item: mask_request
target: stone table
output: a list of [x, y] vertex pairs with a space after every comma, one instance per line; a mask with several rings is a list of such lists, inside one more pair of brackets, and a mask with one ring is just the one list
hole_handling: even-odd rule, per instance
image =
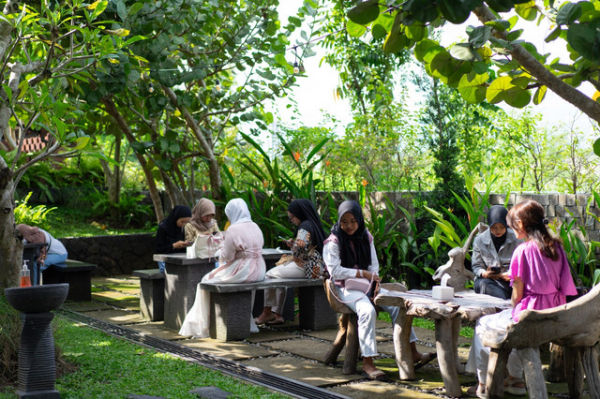
[[[203, 276], [215, 268], [215, 258], [187, 258], [186, 253], [175, 253], [171, 254], [155, 254], [153, 257], [154, 261], [161, 261], [165, 262], [165, 292], [164, 315], [164, 322], [167, 327], [175, 330], [179, 330], [187, 313], [193, 305], [195, 298], [197, 285], [201, 280]], [[282, 254], [291, 252], [282, 250], [270, 248], [263, 248], [262, 253], [268, 268], [276, 263]]]
[[391, 291], [385, 294], [379, 294], [375, 299], [376, 305], [398, 306], [400, 310], [399, 315], [395, 323], [393, 336], [396, 360], [398, 366], [400, 379], [405, 380], [415, 379], [414, 365], [410, 348], [409, 339], [413, 316], [433, 319], [435, 323], [435, 335], [438, 360], [447, 395], [451, 397], [461, 397], [462, 393], [458, 377], [459, 362], [457, 349], [459, 332], [462, 320], [474, 322], [481, 316], [495, 313], [511, 307], [510, 301], [482, 294], [477, 294], [472, 291], [457, 292], [451, 301], [444, 302], [432, 298], [432, 290], [412, 290], [405, 292]]

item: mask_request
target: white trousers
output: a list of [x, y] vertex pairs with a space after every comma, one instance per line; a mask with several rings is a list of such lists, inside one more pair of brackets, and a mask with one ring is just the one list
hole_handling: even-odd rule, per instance
[[[336, 289], [336, 295], [351, 309], [357, 314], [358, 322], [358, 331], [360, 351], [363, 357], [373, 357], [378, 356], [376, 338], [376, 324], [377, 316], [375, 308], [365, 293], [359, 291], [342, 289]], [[389, 314], [393, 325], [399, 313], [398, 307], [392, 306], [381, 306], [382, 309]], [[410, 342], [414, 342], [418, 339], [411, 328]], [[381, 289], [382, 294], [388, 291], [384, 289]]]
[[[305, 278], [304, 268], [298, 266], [293, 260], [289, 262], [275, 267], [266, 272], [266, 278], [296, 278], [300, 279]], [[266, 289], [265, 292], [264, 307], [271, 307], [272, 311], [278, 314], [282, 314], [286, 296], [287, 289], [283, 288], [274, 288], [270, 289]]]
[[[514, 323], [512, 319], [512, 310], [508, 309], [498, 313], [481, 317], [477, 322], [473, 339], [473, 342], [466, 367], [466, 372], [476, 373], [478, 379], [481, 384], [485, 384], [486, 380], [490, 349], [489, 347], [483, 345], [482, 340], [483, 334], [487, 331], [492, 331], [505, 332], [510, 325]], [[515, 378], [522, 378], [523, 374], [523, 365], [515, 349], [513, 349], [509, 355], [507, 362], [507, 367], [509, 375]]]

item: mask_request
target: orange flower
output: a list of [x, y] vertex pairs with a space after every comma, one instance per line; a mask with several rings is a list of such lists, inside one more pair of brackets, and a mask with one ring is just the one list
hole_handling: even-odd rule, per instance
[[326, 159], [325, 166], [328, 167], [329, 167], [331, 163], [331, 161], [327, 160]]
[[266, 188], [268, 187], [269, 183], [267, 180], [263, 180], [263, 187]]
[[362, 186], [363, 186], [365, 187], [368, 183], [368, 181], [364, 179], [363, 178], [361, 182]]
[[297, 163], [300, 159], [300, 153], [298, 152], [294, 152], [293, 156], [294, 156], [295, 161], [297, 161]]

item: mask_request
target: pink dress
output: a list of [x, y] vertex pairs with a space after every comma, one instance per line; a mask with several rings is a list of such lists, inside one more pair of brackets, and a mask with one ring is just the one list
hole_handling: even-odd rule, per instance
[[555, 307], [566, 303], [566, 295], [576, 295], [577, 291], [572, 278], [569, 265], [564, 251], [561, 245], [557, 245], [559, 257], [555, 262], [541, 253], [535, 242], [530, 240], [519, 245], [515, 250], [512, 257], [510, 269], [511, 285], [515, 277], [519, 277], [524, 285], [523, 296], [520, 302], [513, 308], [512, 317], [516, 323], [519, 319], [519, 313], [526, 309], [533, 309], [540, 310]]

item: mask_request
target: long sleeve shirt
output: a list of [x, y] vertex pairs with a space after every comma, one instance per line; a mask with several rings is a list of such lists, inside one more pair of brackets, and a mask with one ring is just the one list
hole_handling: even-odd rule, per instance
[[[330, 275], [333, 280], [341, 281], [350, 278], [356, 277], [356, 268], [347, 266], [341, 264], [340, 251], [336, 235], [331, 235], [325, 242], [323, 253], [323, 259]], [[378, 274], [379, 268], [379, 263], [377, 257], [372, 237], [369, 233], [370, 244], [371, 260], [367, 270], [375, 274]]]

